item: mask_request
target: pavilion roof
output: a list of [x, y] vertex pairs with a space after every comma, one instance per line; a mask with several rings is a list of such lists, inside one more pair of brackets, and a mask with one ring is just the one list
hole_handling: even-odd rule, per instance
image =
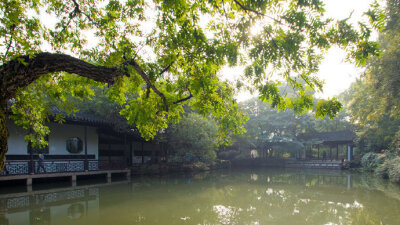
[[342, 130], [340, 131], [326, 132], [316, 133], [313, 137], [313, 138], [318, 139], [325, 142], [353, 142], [353, 141], [355, 137], [356, 136], [354, 132], [350, 130]]

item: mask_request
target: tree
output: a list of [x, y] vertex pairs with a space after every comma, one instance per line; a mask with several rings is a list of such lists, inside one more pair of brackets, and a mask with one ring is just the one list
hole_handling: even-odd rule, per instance
[[178, 124], [174, 124], [167, 128], [165, 134], [166, 143], [168, 144], [169, 152], [171, 155], [172, 161], [185, 162], [190, 156], [190, 160], [200, 161], [206, 163], [213, 163], [216, 158], [217, 143], [218, 143], [217, 127], [214, 121], [204, 117], [196, 113], [190, 113], [185, 115]]
[[365, 151], [373, 151], [378, 152], [392, 148], [395, 149], [396, 147], [390, 147], [398, 140], [396, 135], [400, 130], [400, 77], [399, 73], [400, 69], [400, 51], [398, 47], [400, 43], [400, 19], [399, 15], [400, 11], [400, 5], [399, 1], [393, 0], [387, 0], [387, 23], [386, 28], [379, 34], [379, 40], [382, 50], [382, 56], [372, 58], [368, 61], [366, 73], [351, 86], [349, 90], [344, 93], [346, 105], [351, 115], [351, 120], [357, 125], [359, 146]]
[[[322, 85], [315, 75], [321, 57], [330, 46], [336, 45], [350, 50], [350, 56], [360, 64], [369, 56], [378, 54], [377, 44], [368, 40], [371, 28], [380, 28], [382, 21], [381, 11], [376, 7], [368, 12], [372, 25], [360, 23], [358, 27], [354, 27], [345, 20], [337, 21], [322, 18], [324, 11], [322, 1], [294, 0], [285, 3], [278, 1], [245, 1], [241, 0], [215, 1], [158, 0], [150, 1], [136, 0], [99, 2], [94, 0], [19, 0], [7, 0], [0, 3], [2, 13], [0, 31], [1, 36], [0, 97], [0, 162], [4, 161], [7, 145], [8, 130], [6, 126], [7, 102], [13, 100], [12, 113], [17, 124], [32, 131], [26, 138], [35, 145], [46, 145], [44, 137], [49, 131], [44, 123], [47, 119], [49, 100], [56, 101], [61, 109], [71, 113], [77, 109], [68, 101], [68, 95], [79, 99], [90, 98], [94, 93], [89, 87], [111, 85], [107, 96], [122, 107], [121, 113], [131, 124], [135, 124], [145, 138], [152, 138], [159, 129], [167, 128], [168, 123], [178, 121], [183, 110], [181, 106], [191, 99], [190, 105], [204, 115], [211, 114], [217, 121], [223, 142], [229, 142], [229, 133], [242, 133], [245, 117], [239, 110], [237, 104], [233, 99], [234, 91], [231, 83], [219, 81], [218, 72], [225, 65], [247, 65], [244, 76], [255, 90], [259, 91], [261, 99], [280, 109], [293, 108], [297, 112], [303, 112], [312, 108], [312, 96], [306, 90], [313, 89], [320, 90]], [[279, 94], [276, 87], [279, 83], [268, 76], [268, 68], [273, 69], [296, 90], [297, 97], [291, 99]], [[335, 100], [318, 103], [318, 115], [334, 115], [340, 108], [340, 104]], [[250, 36], [250, 31], [256, 24], [264, 27], [258, 35]], [[136, 98], [126, 98], [133, 93]], [[303, 79], [304, 85], [298, 81]], [[39, 17], [49, 15], [44, 19]]]
[[[258, 99], [254, 98], [242, 103], [241, 106], [244, 111], [251, 117], [245, 125], [247, 132], [244, 136], [246, 136], [250, 147], [250, 144], [254, 146], [259, 150], [273, 150], [277, 152], [290, 152], [294, 155], [298, 151], [304, 148], [304, 144], [298, 139], [299, 135], [310, 134], [315, 133], [315, 118], [309, 113], [300, 115], [296, 115], [293, 110], [287, 110], [283, 112], [279, 112], [267, 104], [262, 102]], [[280, 87], [282, 91], [284, 88]]]

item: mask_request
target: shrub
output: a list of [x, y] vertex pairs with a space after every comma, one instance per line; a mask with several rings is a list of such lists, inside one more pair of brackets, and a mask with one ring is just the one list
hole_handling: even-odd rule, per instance
[[389, 174], [388, 172], [389, 168], [389, 164], [388, 162], [384, 162], [384, 163], [380, 165], [376, 168], [375, 173], [376, 175], [382, 178], [386, 178], [385, 179], [389, 178]]
[[389, 179], [392, 181], [400, 184], [400, 157], [395, 157], [397, 158], [392, 159], [387, 162], [388, 166], [388, 171]]
[[379, 165], [377, 164], [378, 154], [376, 153], [370, 152], [365, 154], [364, 154], [362, 158], [361, 159], [361, 164], [364, 169], [372, 171]]

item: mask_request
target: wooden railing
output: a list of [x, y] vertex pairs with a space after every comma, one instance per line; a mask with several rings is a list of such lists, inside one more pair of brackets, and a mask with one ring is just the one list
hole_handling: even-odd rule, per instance
[[42, 164], [43, 164], [44, 169], [39, 167], [38, 161], [24, 160], [11, 160], [5, 162], [5, 168], [0, 172], [0, 176], [17, 175], [35, 174], [52, 173], [57, 173], [80, 172], [88, 171], [111, 170], [119, 170], [127, 168], [126, 161], [120, 160], [115, 160], [111, 161], [107, 160], [44, 160]]

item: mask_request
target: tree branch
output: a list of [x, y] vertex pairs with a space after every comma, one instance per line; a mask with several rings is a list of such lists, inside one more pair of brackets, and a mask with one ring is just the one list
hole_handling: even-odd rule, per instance
[[11, 34], [10, 39], [10, 40], [7, 46], [6, 52], [5, 53], [4, 58], [7, 58], [8, 53], [10, 48], [12, 44], [13, 39]]
[[7, 46], [6, 53], [5, 51], [4, 58], [7, 58], [8, 53], [10, 48], [11, 48], [13, 40], [13, 33], [16, 27], [16, 25], [14, 24], [10, 26], [10, 40]]
[[236, 0], [233, 1], [238, 5], [245, 11], [249, 11], [261, 16], [265, 16], [265, 14], [259, 12], [253, 9], [246, 7], [238, 1]]
[[69, 25], [73, 18], [78, 14], [83, 14], [92, 24], [96, 24], [91, 17], [84, 12], [82, 11], [81, 10], [79, 4], [75, 1], [77, 0], [72, 0], [72, 2], [73, 2], [75, 6], [72, 12], [70, 12], [69, 16], [69, 20], [66, 26], [64, 27], [63, 27], [62, 31], [64, 31]]
[[283, 26], [283, 23], [277, 19], [260, 12], [257, 11], [253, 9], [249, 8], [245, 6], [237, 0], [234, 0], [235, 3], [246, 12], [249, 11], [256, 14], [257, 15], [267, 17], [273, 20], [279, 24], [282, 24]]
[[189, 96], [181, 99], [174, 102], [173, 103], [173, 104], [177, 104], [188, 100], [192, 98], [193, 96], [191, 92], [190, 91], [191, 90], [188, 90], [189, 92]]
[[142, 78], [146, 83], [148, 87], [150, 87], [156, 94], [160, 96], [163, 101], [165, 106], [165, 110], [168, 111], [168, 103], [166, 98], [164, 94], [157, 89], [154, 85], [155, 84], [152, 84], [147, 75], [143, 70], [137, 63], [134, 59], [131, 60], [127, 62], [127, 63], [132, 66], [136, 71]]
[[113, 83], [115, 77], [122, 76], [124, 74], [120, 67], [115, 67], [111, 68], [92, 64], [85, 61], [65, 54], [61, 54], [44, 52], [31, 55], [20, 56], [0, 66], [0, 98], [7, 100], [14, 97], [19, 88], [24, 88], [36, 80], [41, 76], [49, 73], [60, 72], [65, 72], [82, 76], [97, 81], [104, 83]]
[[160, 96], [164, 103], [166, 111], [168, 111], [168, 103], [164, 94], [156, 88], [154, 84], [151, 83], [147, 75], [134, 59], [115, 67], [98, 66], [77, 58], [65, 54], [61, 54], [44, 52], [31, 55], [21, 56], [0, 66], [0, 99], [7, 100], [14, 97], [19, 88], [24, 88], [36, 80], [43, 75], [50, 73], [61, 72], [65, 72], [78, 75], [84, 77], [103, 83], [113, 83], [116, 77], [125, 75], [130, 76], [125, 70], [125, 66], [131, 65], [142, 78], [146, 82], [147, 86]]
[[[167, 71], [168, 71], [175, 61], [172, 62], [165, 68], [159, 73], [160, 76]], [[178, 53], [176, 57], [180, 56], [179, 55], [179, 53]]]

